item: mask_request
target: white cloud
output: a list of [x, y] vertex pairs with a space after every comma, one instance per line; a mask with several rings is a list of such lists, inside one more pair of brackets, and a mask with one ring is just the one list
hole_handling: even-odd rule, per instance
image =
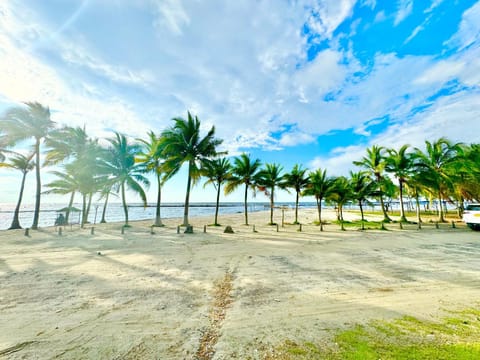
[[430, 13], [443, 3], [444, 0], [432, 0], [432, 2], [430, 6], [426, 9], [425, 8], [424, 13]]
[[383, 11], [379, 11], [376, 15], [374, 21], [376, 23], [382, 22], [386, 20], [387, 18], [384, 11], [382, 10]]
[[363, 6], [370, 7], [372, 10], [375, 9], [377, 3], [376, 0], [362, 0], [361, 5]]
[[165, 27], [169, 29], [173, 34], [177, 35], [181, 35], [183, 31], [183, 27], [188, 25], [190, 22], [190, 18], [186, 12], [182, 4], [182, 0], [165, 0], [161, 1], [151, 1], [157, 9], [159, 16], [156, 25], [161, 27]]
[[333, 33], [342, 22], [347, 18], [351, 16], [356, 0], [328, 0], [312, 4], [312, 15], [308, 20], [310, 27], [323, 37], [330, 39]]
[[413, 0], [398, 0], [398, 8], [397, 13], [394, 20], [394, 25], [396, 26], [402, 22], [404, 20], [412, 13], [413, 7]]
[[447, 42], [448, 45], [458, 47], [459, 49], [463, 49], [472, 45], [479, 42], [480, 36], [480, 2], [476, 2], [472, 7], [468, 9], [463, 13], [461, 22], [458, 31]]

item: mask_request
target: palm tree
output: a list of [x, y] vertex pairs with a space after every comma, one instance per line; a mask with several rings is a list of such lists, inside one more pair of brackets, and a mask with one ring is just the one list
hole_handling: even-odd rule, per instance
[[118, 185], [121, 195], [125, 218], [125, 226], [129, 226], [128, 209], [126, 199], [126, 188], [132, 190], [140, 196], [145, 207], [147, 203], [145, 191], [140, 184], [149, 185], [148, 179], [144, 177], [141, 165], [135, 163], [135, 157], [141, 152], [141, 146], [137, 144], [133, 144], [129, 143], [125, 135], [115, 132], [113, 138], [106, 139], [111, 144], [107, 150], [110, 155], [104, 158], [101, 165], [103, 174], [109, 174], [112, 182]]
[[352, 192], [352, 199], [357, 201], [360, 209], [361, 215], [361, 229], [364, 230], [364, 217], [363, 204], [367, 202], [370, 197], [377, 195], [376, 187], [376, 183], [371, 179], [365, 171], [354, 172], [350, 171], [350, 180], [349, 180]]
[[364, 168], [372, 174], [376, 180], [379, 192], [379, 198], [381, 207], [384, 217], [383, 222], [390, 222], [391, 220], [388, 215], [385, 208], [383, 198], [383, 191], [382, 184], [383, 174], [386, 165], [383, 154], [384, 152], [384, 148], [380, 146], [374, 145], [370, 148], [367, 148], [367, 156], [365, 156], [359, 161], [352, 162], [356, 165]]
[[34, 154], [27, 156], [20, 154], [15, 154], [9, 159], [9, 163], [0, 163], [0, 167], [7, 167], [13, 169], [18, 170], [22, 172], [22, 178], [20, 187], [19, 196], [15, 210], [13, 219], [11, 225], [9, 229], [20, 229], [22, 228], [19, 221], [19, 213], [23, 195], [26, 177], [28, 172], [33, 169], [35, 165], [32, 159]]
[[298, 224], [298, 213], [299, 197], [302, 191], [308, 184], [308, 176], [306, 176], [307, 169], [303, 169], [301, 165], [295, 164], [291, 171], [284, 175], [284, 181], [287, 188], [292, 188], [296, 191], [295, 210], [295, 219], [294, 224]]
[[343, 176], [341, 176], [334, 179], [332, 187], [330, 194], [328, 198], [333, 201], [337, 204], [339, 216], [339, 220], [341, 225], [341, 230], [345, 230], [344, 225], [343, 211], [343, 207], [348, 201], [352, 199], [352, 192], [350, 184], [347, 178]]
[[200, 133], [200, 122], [197, 116], [194, 117], [188, 112], [187, 120], [180, 118], [173, 118], [174, 125], [163, 132], [161, 136], [161, 141], [166, 158], [165, 163], [165, 167], [170, 176], [177, 173], [184, 163], [188, 163], [188, 175], [184, 211], [183, 226], [189, 226], [188, 216], [190, 193], [192, 184], [200, 178], [200, 163], [206, 159], [215, 157], [220, 154], [216, 149], [223, 141], [214, 137], [215, 133], [214, 125], [207, 133], [205, 137], [201, 138]]
[[164, 168], [164, 156], [161, 138], [156, 136], [154, 132], [150, 131], [148, 134], [148, 140], [138, 139], [142, 144], [143, 148], [142, 152], [137, 155], [136, 161], [144, 166], [146, 172], [154, 173], [157, 181], [157, 190], [156, 213], [154, 226], [160, 227], [164, 226], [161, 219], [161, 192], [163, 184], [168, 178]]
[[332, 189], [333, 182], [332, 178], [327, 177], [327, 173], [325, 169], [318, 169], [315, 171], [309, 173], [309, 181], [307, 186], [303, 193], [304, 196], [314, 196], [316, 201], [318, 213], [320, 227], [320, 231], [323, 231], [322, 210], [322, 200], [329, 196]]
[[426, 141], [426, 153], [415, 147], [414, 159], [414, 163], [419, 172], [423, 174], [424, 181], [436, 196], [439, 202], [439, 222], [444, 222], [443, 202], [452, 186], [452, 178], [449, 172], [450, 167], [457, 159], [457, 152], [460, 144], [453, 144], [445, 138], [441, 138], [433, 142]]
[[75, 194], [79, 190], [81, 186], [78, 182], [77, 174], [72, 165], [66, 164], [64, 172], [56, 171], [51, 171], [51, 174], [55, 175], [57, 178], [44, 186], [50, 190], [42, 192], [45, 194], [56, 194], [65, 195], [70, 194], [70, 197], [65, 217], [65, 222], [68, 223], [69, 221], [70, 212], [72, 208]]
[[96, 140], [90, 140], [87, 134], [85, 128], [64, 126], [62, 128], [51, 131], [45, 142], [46, 146], [50, 149], [46, 152], [45, 165], [54, 165], [70, 159], [73, 160], [80, 158], [88, 149], [89, 143]]
[[32, 138], [34, 139], [35, 172], [36, 174], [36, 194], [35, 205], [32, 229], [37, 229], [39, 220], [41, 195], [40, 156], [40, 149], [42, 141], [45, 139], [55, 126], [55, 122], [51, 121], [49, 108], [42, 105], [36, 102], [26, 102], [26, 107], [17, 107], [9, 109], [2, 118], [0, 132], [5, 134], [5, 142], [8, 144], [14, 144], [20, 141]]
[[407, 151], [410, 145], [404, 145], [397, 151], [394, 149], [387, 149], [388, 156], [385, 158], [386, 164], [385, 170], [393, 174], [397, 178], [399, 187], [400, 209], [400, 222], [407, 222], [405, 215], [404, 208], [403, 195], [404, 185], [408, 179], [411, 173], [413, 165], [412, 157]]
[[232, 169], [232, 175], [228, 181], [225, 191], [227, 194], [232, 192], [239, 186], [245, 184], [244, 199], [244, 207], [245, 225], [248, 225], [248, 205], [247, 201], [248, 193], [248, 189], [251, 188], [255, 191], [255, 185], [257, 181], [257, 174], [261, 167], [261, 163], [259, 159], [252, 160], [248, 154], [244, 153], [234, 159], [234, 163]]
[[283, 168], [281, 165], [275, 163], [271, 164], [267, 163], [264, 168], [258, 173], [258, 177], [257, 184], [260, 189], [264, 190], [266, 195], [270, 197], [270, 225], [274, 225], [273, 217], [275, 190], [276, 187], [284, 188], [285, 187], [282, 174]]
[[216, 204], [214, 224], [216, 226], [218, 226], [218, 216], [220, 195], [221, 185], [230, 178], [231, 174], [231, 164], [227, 158], [220, 158], [212, 160], [205, 160], [203, 164], [202, 171], [202, 175], [206, 177], [207, 179], [205, 186], [212, 183], [217, 192], [216, 199]]

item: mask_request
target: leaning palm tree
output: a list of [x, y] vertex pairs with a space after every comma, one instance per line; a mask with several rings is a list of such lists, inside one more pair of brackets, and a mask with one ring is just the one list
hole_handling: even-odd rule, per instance
[[257, 179], [257, 175], [261, 167], [261, 163], [259, 159], [252, 160], [248, 154], [244, 153], [234, 159], [232, 170], [232, 175], [229, 179], [225, 189], [225, 193], [229, 194], [241, 185], [245, 185], [244, 196], [244, 209], [245, 225], [248, 225], [248, 192], [249, 188], [255, 190]]
[[364, 168], [372, 174], [376, 180], [379, 192], [379, 196], [380, 204], [384, 217], [383, 222], [390, 222], [391, 220], [388, 215], [385, 208], [383, 197], [383, 190], [382, 185], [383, 173], [385, 169], [386, 164], [384, 156], [384, 148], [380, 146], [374, 145], [370, 148], [367, 148], [367, 155], [363, 157], [360, 161], [354, 161], [353, 163], [356, 165]]
[[258, 178], [257, 183], [260, 188], [264, 189], [266, 194], [270, 197], [270, 225], [274, 225], [273, 218], [275, 191], [276, 187], [284, 188], [285, 186], [282, 173], [283, 169], [281, 165], [274, 163], [273, 164], [267, 163], [264, 168], [258, 174]]
[[109, 155], [102, 160], [100, 166], [102, 174], [108, 174], [113, 183], [117, 184], [121, 193], [122, 204], [124, 209], [125, 221], [124, 226], [129, 226], [128, 209], [126, 199], [126, 192], [127, 188], [138, 194], [142, 200], [145, 207], [147, 203], [146, 195], [142, 185], [149, 186], [149, 181], [144, 175], [140, 164], [135, 164], [135, 157], [140, 153], [141, 149], [140, 144], [133, 144], [129, 143], [125, 135], [115, 132], [115, 137], [107, 139], [110, 144], [108, 149]]
[[357, 200], [361, 214], [361, 229], [364, 230], [365, 229], [364, 224], [364, 215], [363, 204], [368, 202], [369, 198], [377, 195], [376, 187], [376, 183], [371, 179], [365, 171], [354, 172], [350, 171], [350, 178], [349, 180], [352, 192], [352, 200]]
[[306, 175], [307, 169], [303, 169], [301, 165], [295, 164], [291, 171], [284, 175], [284, 181], [287, 188], [292, 188], [296, 191], [295, 208], [295, 217], [294, 224], [298, 224], [298, 215], [299, 197], [302, 191], [308, 184], [308, 176]]
[[411, 155], [407, 151], [410, 145], [403, 145], [398, 151], [394, 149], [387, 149], [388, 156], [385, 158], [386, 164], [385, 170], [390, 173], [391, 173], [397, 178], [398, 182], [399, 189], [400, 209], [400, 222], [408, 222], [405, 216], [403, 196], [404, 185], [408, 179], [411, 174], [413, 166], [413, 159]]
[[453, 144], [445, 138], [441, 138], [431, 143], [428, 141], [425, 142], [426, 146], [425, 152], [415, 147], [414, 160], [414, 164], [418, 171], [423, 173], [423, 177], [428, 183], [430, 188], [437, 198], [439, 203], [438, 211], [439, 217], [439, 222], [444, 222], [443, 202], [446, 197], [448, 192], [452, 187], [452, 177], [449, 172], [450, 167], [457, 159], [457, 154], [460, 144]]
[[36, 193], [34, 213], [32, 229], [37, 229], [39, 220], [41, 195], [40, 156], [40, 149], [42, 142], [54, 128], [55, 124], [50, 117], [50, 109], [36, 102], [27, 102], [25, 107], [15, 107], [10, 109], [1, 117], [0, 126], [0, 133], [5, 134], [5, 143], [9, 145], [14, 144], [20, 141], [32, 138], [34, 139], [33, 151], [35, 158], [36, 188]]
[[218, 216], [221, 185], [229, 179], [231, 175], [231, 164], [227, 158], [220, 158], [216, 159], [210, 160], [205, 160], [201, 171], [202, 175], [208, 179], [205, 183], [205, 186], [212, 183], [217, 192], [216, 199], [216, 204], [214, 221], [214, 225], [218, 227]]
[[157, 190], [156, 213], [154, 226], [159, 227], [164, 226], [161, 219], [161, 201], [162, 187], [168, 176], [165, 171], [164, 166], [165, 157], [164, 154], [161, 139], [151, 131], [148, 134], [148, 140], [138, 139], [142, 144], [143, 148], [136, 158], [136, 161], [144, 166], [145, 172], [150, 173], [154, 173], [157, 181]]
[[32, 159], [34, 154], [27, 156], [20, 154], [14, 154], [7, 163], [0, 163], [0, 167], [5, 167], [21, 171], [22, 173], [22, 178], [20, 187], [19, 196], [11, 225], [9, 229], [22, 229], [19, 221], [19, 213], [22, 200], [27, 173], [33, 169], [35, 165]]
[[344, 205], [349, 201], [352, 200], [352, 192], [350, 184], [347, 178], [343, 176], [339, 176], [333, 180], [332, 188], [328, 198], [337, 204], [340, 224], [341, 224], [341, 230], [345, 230], [344, 226], [343, 209]]
[[309, 181], [306, 188], [303, 192], [303, 196], [314, 196], [316, 201], [319, 219], [320, 231], [323, 231], [322, 210], [322, 200], [329, 196], [332, 190], [333, 182], [332, 178], [327, 177], [327, 173], [325, 169], [318, 169], [315, 171], [309, 173]]
[[170, 176], [177, 173], [185, 162], [188, 164], [188, 171], [187, 186], [185, 200], [183, 226], [189, 226], [188, 214], [189, 210], [189, 202], [192, 183], [194, 183], [200, 178], [200, 166], [202, 161], [209, 158], [213, 158], [218, 155], [217, 148], [223, 141], [214, 137], [215, 133], [215, 127], [213, 126], [202, 139], [200, 132], [200, 122], [197, 116], [193, 117], [188, 111], [188, 116], [186, 120], [182, 118], [173, 118], [174, 125], [163, 132], [161, 136], [161, 146], [163, 147], [165, 156], [165, 169]]
[[59, 163], [80, 158], [88, 149], [90, 142], [94, 141], [89, 138], [86, 132], [85, 128], [65, 126], [64, 127], [51, 131], [49, 135], [45, 140], [45, 144], [48, 148], [45, 158], [45, 165], [55, 165]]

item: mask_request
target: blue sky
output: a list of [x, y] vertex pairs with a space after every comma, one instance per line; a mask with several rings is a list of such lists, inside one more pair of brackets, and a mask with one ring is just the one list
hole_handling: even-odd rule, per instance
[[[172, 0], [6, 0], [0, 2], [0, 112], [24, 101], [37, 101], [51, 108], [53, 120], [61, 124], [84, 126], [92, 137], [110, 137], [113, 129], [134, 137], [144, 137], [148, 130], [159, 132], [171, 124], [171, 117], [186, 116], [187, 110], [199, 116], [205, 128], [215, 125], [226, 150], [233, 156], [245, 151], [265, 162], [279, 162], [288, 171], [297, 162], [310, 169], [325, 168], [332, 175], [346, 174], [369, 146], [376, 144], [396, 148], [406, 143], [421, 147], [424, 141], [446, 136], [454, 141], [480, 142], [480, 2], [469, 0], [323, 0], [192, 1]], [[3, 169], [0, 173], [0, 202], [15, 202], [18, 190], [18, 175]], [[183, 201], [186, 178], [184, 171], [165, 185], [164, 201]], [[213, 189], [203, 189], [201, 182], [192, 193], [192, 201], [214, 201]], [[33, 202], [33, 172], [24, 202]], [[278, 201], [293, 200], [293, 195], [280, 193]], [[242, 201], [239, 193], [228, 197], [226, 201]], [[256, 200], [265, 201], [262, 194]]]

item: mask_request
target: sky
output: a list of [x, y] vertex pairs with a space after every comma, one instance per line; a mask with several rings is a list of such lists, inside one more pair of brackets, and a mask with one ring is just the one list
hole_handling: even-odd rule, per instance
[[[186, 117], [188, 111], [199, 117], [204, 133], [214, 124], [217, 137], [224, 140], [222, 147], [231, 157], [245, 152], [265, 163], [279, 163], [289, 172], [296, 162], [311, 170], [326, 168], [329, 175], [344, 175], [357, 168], [351, 163], [363, 156], [366, 148], [375, 145], [397, 148], [404, 144], [422, 148], [426, 140], [433, 141], [444, 136], [455, 142], [478, 143], [480, 136], [480, 0], [248, 0], [242, 1], [196, 0], [1, 0], [0, 5], [0, 113], [25, 101], [36, 101], [50, 107], [52, 120], [60, 125], [85, 126], [89, 135], [98, 138], [111, 137], [114, 130], [135, 138], [145, 138], [148, 130], [158, 133], [171, 125], [174, 117]], [[16, 202], [20, 175], [10, 170], [0, 169], [0, 202]], [[187, 174], [184, 169], [165, 185], [163, 199], [167, 202], [184, 201]], [[215, 201], [214, 190], [200, 182], [192, 191], [191, 201]], [[34, 203], [34, 172], [29, 174], [24, 203]], [[279, 192], [276, 201], [294, 201], [294, 194]], [[222, 196], [222, 201], [243, 201], [240, 191], [227, 197]], [[156, 189], [153, 185], [148, 192], [149, 201], [154, 202]], [[44, 183], [53, 179], [44, 168]], [[253, 200], [266, 201], [266, 197], [260, 194]], [[50, 195], [42, 201], [58, 201]], [[130, 194], [131, 201], [139, 200]]]

